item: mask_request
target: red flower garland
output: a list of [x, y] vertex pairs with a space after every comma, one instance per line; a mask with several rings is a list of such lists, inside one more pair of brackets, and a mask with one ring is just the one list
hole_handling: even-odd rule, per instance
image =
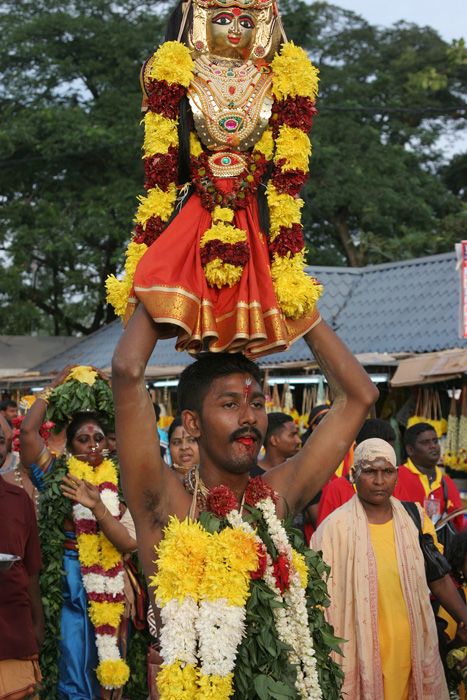
[[238, 508], [237, 500], [229, 488], [221, 484], [220, 486], [213, 488], [207, 496], [207, 509], [215, 515], [222, 519], [224, 519], [231, 510]]

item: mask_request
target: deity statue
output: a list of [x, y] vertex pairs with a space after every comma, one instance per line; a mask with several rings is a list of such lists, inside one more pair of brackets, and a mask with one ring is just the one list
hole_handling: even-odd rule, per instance
[[125, 277], [120, 282], [112, 275], [107, 281], [108, 299], [127, 323], [136, 305], [142, 302], [164, 337], [176, 337], [176, 348], [195, 354], [204, 349], [244, 353], [253, 358], [283, 350], [309, 330], [320, 318], [315, 305], [322, 287], [304, 272], [305, 254], [299, 193], [307, 177], [311, 148], [308, 136], [315, 113], [318, 73], [301, 48], [287, 42], [275, 0], [186, 0], [178, 5], [168, 23], [165, 42], [143, 66], [141, 74], [145, 131], [144, 156], [146, 197], [140, 195], [133, 236], [126, 253]]

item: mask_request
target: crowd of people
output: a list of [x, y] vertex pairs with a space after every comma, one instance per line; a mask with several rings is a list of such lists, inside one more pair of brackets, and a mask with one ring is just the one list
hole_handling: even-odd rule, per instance
[[[212, 494], [226, 487], [241, 515], [247, 514], [246, 492], [259, 479], [273, 493], [280, 522], [292, 517], [291, 526], [330, 565], [329, 604], [323, 606], [324, 618], [340, 642], [328, 651], [327, 669], [333, 671], [335, 683], [328, 696], [362, 699], [448, 698], [447, 685], [459, 687], [464, 660], [449, 668], [446, 661], [453, 649], [467, 647], [467, 610], [464, 594], [467, 544], [462, 515], [453, 517], [454, 531], [440, 531], [452, 570], [439, 568], [429, 577], [422, 539], [427, 537], [442, 554], [434, 526], [444, 514], [455, 513], [462, 504], [455, 484], [439, 469], [440, 445], [432, 425], [421, 422], [405, 430], [406, 463], [399, 465], [393, 447], [395, 432], [385, 420], [364, 418], [375, 396], [366, 379], [362, 387], [342, 374], [339, 366], [355, 362], [328, 328], [320, 327], [319, 344], [311, 333], [309, 347], [328, 347], [327, 376], [334, 389], [334, 402], [310, 413], [310, 427], [302, 437], [290, 415], [266, 412], [258, 368], [242, 355], [203, 355], [181, 375], [178, 397], [180, 411], [160, 443], [156, 414], [144, 381], [145, 362], [155, 331], [143, 312], [136, 312], [131, 324], [137, 337], [142, 339], [138, 376], [125, 369], [131, 333], [127, 332], [116, 354], [113, 376], [116, 428], [95, 411], [74, 411], [69, 417], [62, 455], [50, 450], [42, 432], [51, 393], [70, 379], [69, 366], [58, 374], [22, 417], [19, 459], [26, 478], [40, 494], [39, 524], [42, 534], [39, 542], [35, 494], [13, 478], [12, 457], [12, 402], [0, 412], [0, 551], [17, 559], [2, 565], [0, 595], [0, 699], [40, 697], [43, 688], [51, 689], [60, 700], [121, 699], [129, 677], [128, 646], [136, 605], [128, 563], [136, 551], [148, 585], [164, 575], [163, 545], [169, 523], [199, 519], [214, 506]], [[149, 585], [150, 602], [142, 615], [150, 630], [147, 662], [148, 692], [150, 698], [167, 697], [167, 654], [170, 619], [155, 586]], [[339, 394], [353, 395], [352, 423], [341, 443], [334, 438], [349, 416]], [[57, 574], [46, 594], [38, 581], [53, 568]], [[50, 600], [59, 594], [60, 604], [50, 627]], [[61, 528], [61, 546], [55, 542], [57, 521]], [[154, 566], [155, 552], [161, 557], [159, 575]], [[298, 655], [304, 677], [311, 672]], [[52, 664], [41, 660], [55, 654]], [[312, 697], [305, 690], [296, 697]], [[417, 504], [411, 514], [406, 504]], [[340, 362], [329, 361], [335, 352]], [[173, 663], [184, 664], [172, 654]], [[130, 344], [134, 360], [136, 344]]]

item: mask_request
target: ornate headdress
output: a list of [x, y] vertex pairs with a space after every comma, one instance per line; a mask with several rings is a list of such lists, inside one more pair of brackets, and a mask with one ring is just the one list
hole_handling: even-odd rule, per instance
[[187, 0], [184, 4], [183, 18], [180, 30], [179, 41], [184, 33], [187, 18], [191, 5], [193, 9], [193, 20], [184, 37], [189, 48], [199, 54], [209, 52], [207, 37], [207, 23], [213, 10], [220, 8], [236, 7], [246, 11], [256, 13], [256, 31], [250, 54], [251, 59], [270, 61], [278, 49], [281, 41], [287, 42], [280, 18], [276, 0]]

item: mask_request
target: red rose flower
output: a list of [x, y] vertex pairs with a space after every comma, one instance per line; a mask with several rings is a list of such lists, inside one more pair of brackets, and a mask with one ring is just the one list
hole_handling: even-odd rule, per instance
[[298, 195], [303, 185], [310, 175], [301, 170], [297, 169], [289, 170], [282, 172], [281, 168], [286, 163], [286, 159], [284, 158], [275, 162], [275, 169], [272, 176], [273, 183], [277, 191], [281, 194], [285, 193], [295, 197]]
[[178, 115], [178, 104], [185, 91], [184, 87], [175, 83], [170, 85], [164, 80], [160, 81], [150, 80], [148, 91], [148, 107], [153, 112], [162, 114], [165, 118], [176, 119]]
[[259, 476], [254, 478], [250, 479], [245, 494], [245, 503], [254, 507], [258, 502], [267, 498], [270, 496], [274, 503], [277, 503], [278, 497], [276, 493], [267, 483], [262, 476]]
[[166, 192], [171, 183], [177, 181], [178, 169], [178, 150], [171, 145], [167, 153], [149, 157], [144, 159], [145, 177], [145, 190], [153, 189], [156, 185]]
[[281, 592], [284, 593], [284, 590], [289, 588], [289, 566], [287, 561], [283, 555], [279, 554], [276, 561], [273, 564], [273, 570], [274, 576], [276, 580], [277, 585]]
[[221, 258], [223, 262], [231, 264], [235, 266], [240, 266], [244, 267], [248, 261], [250, 256], [249, 248], [247, 242], [241, 242], [233, 244], [221, 242], [218, 238], [206, 243], [201, 249], [201, 260], [203, 267], [209, 262], [217, 258]]
[[229, 512], [238, 508], [238, 503], [233, 493], [225, 486], [221, 485], [212, 489], [207, 498], [207, 509], [212, 513], [222, 519], [224, 519]]
[[251, 578], [255, 580], [256, 579], [261, 579], [266, 569], [267, 561], [267, 550], [263, 544], [257, 543], [258, 563], [258, 567], [256, 571], [251, 573]]

